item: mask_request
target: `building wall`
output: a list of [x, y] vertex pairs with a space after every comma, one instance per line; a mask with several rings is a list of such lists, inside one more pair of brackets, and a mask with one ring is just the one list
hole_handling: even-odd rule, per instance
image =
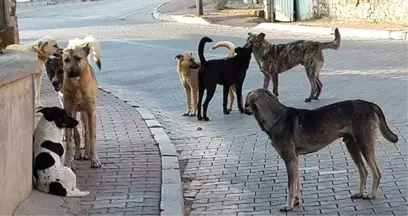
[[344, 20], [358, 20], [376, 22], [390, 22], [395, 23], [408, 24], [408, 0], [313, 0], [313, 9], [314, 17], [327, 17], [339, 19]]

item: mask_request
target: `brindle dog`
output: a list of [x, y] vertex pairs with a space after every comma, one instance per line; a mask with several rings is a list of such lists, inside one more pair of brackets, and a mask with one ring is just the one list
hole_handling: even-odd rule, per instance
[[98, 168], [102, 166], [98, 158], [96, 140], [96, 108], [97, 86], [97, 82], [95, 74], [89, 62], [88, 57], [92, 48], [93, 52], [93, 56], [97, 66], [101, 70], [100, 53], [100, 45], [98, 41], [91, 36], [87, 36], [82, 39], [77, 38], [70, 40], [67, 47], [63, 51], [62, 56], [63, 62], [64, 78], [62, 90], [63, 96], [63, 103], [64, 107], [71, 116], [76, 116], [77, 112], [81, 112], [81, 118], [83, 127], [85, 146], [85, 155], [81, 155], [80, 143], [76, 143], [75, 154], [74, 153], [72, 139], [72, 129], [66, 129], [67, 150], [66, 161], [66, 165], [74, 169], [74, 159], [91, 159], [91, 168]]
[[[327, 146], [337, 139], [341, 137], [359, 171], [360, 183], [359, 192], [350, 197], [356, 199], [360, 198], [367, 199], [372, 199], [376, 197], [381, 176], [381, 172], [377, 164], [375, 156], [375, 146], [377, 127], [383, 136], [390, 142], [395, 143], [398, 141], [398, 136], [391, 131], [388, 126], [381, 108], [377, 104], [362, 100], [348, 100], [335, 103], [315, 109], [311, 110], [288, 107], [280, 103], [275, 95], [266, 89], [260, 88], [248, 93], [245, 103], [245, 113], [249, 115], [253, 114], [261, 129], [269, 136], [272, 145], [284, 161], [286, 166], [288, 177], [288, 188], [289, 192], [287, 202], [280, 210], [283, 211], [291, 211], [294, 205], [298, 205], [300, 198], [300, 184], [299, 155], [303, 155], [315, 152]], [[370, 194], [365, 193], [366, 186], [367, 172], [363, 161], [363, 157], [372, 171], [373, 179], [372, 189]]]
[[309, 97], [305, 99], [305, 102], [311, 102], [312, 99], [317, 100], [321, 93], [323, 85], [320, 80], [319, 75], [324, 63], [323, 49], [333, 49], [337, 50], [340, 46], [341, 37], [338, 29], [334, 29], [335, 39], [330, 42], [321, 42], [306, 40], [299, 40], [284, 44], [272, 44], [267, 41], [264, 33], [256, 34], [249, 32], [246, 44], [242, 47], [248, 47], [252, 45], [254, 56], [262, 73], [264, 74], [263, 88], [267, 89], [272, 77], [273, 87], [273, 92], [277, 97], [279, 96], [278, 89], [278, 74], [287, 71], [300, 64], [305, 67], [310, 84], [311, 90]]

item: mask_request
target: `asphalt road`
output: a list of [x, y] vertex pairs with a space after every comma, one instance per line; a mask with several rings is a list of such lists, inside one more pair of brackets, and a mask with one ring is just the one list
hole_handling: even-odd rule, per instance
[[[187, 51], [196, 53], [198, 42], [203, 35], [211, 37], [214, 41], [229, 40], [238, 46], [245, 43], [247, 29], [215, 26], [204, 26], [155, 21], [151, 16], [152, 9], [163, 1], [106, 0], [102, 1], [18, 8], [21, 42], [34, 40], [46, 34], [66, 42], [68, 38], [91, 34], [102, 42], [102, 70], [96, 73], [100, 83], [121, 88], [152, 111], [159, 119], [174, 142], [186, 167], [182, 179], [186, 181], [186, 195], [192, 215], [216, 214], [229, 215], [279, 215], [278, 207], [285, 203], [286, 189], [286, 170], [283, 164], [252, 117], [239, 114], [236, 105], [230, 116], [223, 115], [221, 106], [222, 88], [219, 87], [209, 107], [210, 122], [200, 122], [190, 117], [182, 117], [185, 107], [184, 93], [175, 70], [175, 55]], [[299, 67], [280, 75], [280, 100], [288, 106], [313, 108], [341, 100], [358, 98], [375, 102], [382, 107], [392, 130], [399, 134], [400, 140], [397, 144], [388, 143], [379, 135], [377, 145], [377, 158], [383, 174], [377, 199], [369, 201], [348, 199], [358, 188], [358, 173], [343, 144], [337, 141], [330, 147], [301, 158], [303, 202], [292, 214], [336, 214], [340, 215], [369, 214], [405, 215], [407, 210], [407, 102], [408, 58], [407, 43], [396, 41], [362, 40], [351, 38], [343, 38], [340, 50], [325, 50], [325, 63], [321, 76], [324, 87], [320, 100], [308, 104], [303, 102], [307, 96], [310, 88], [303, 68]], [[268, 40], [274, 43], [282, 43], [297, 39], [332, 40], [331, 36], [264, 31]], [[262, 76], [253, 58], [244, 86], [244, 96], [248, 91], [262, 86]], [[205, 50], [206, 59], [227, 56], [228, 51], [223, 49], [211, 51], [209, 44]], [[371, 181], [369, 176], [368, 184], [370, 189]]]

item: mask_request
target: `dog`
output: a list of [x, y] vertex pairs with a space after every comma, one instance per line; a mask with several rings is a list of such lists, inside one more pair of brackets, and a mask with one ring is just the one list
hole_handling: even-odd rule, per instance
[[[64, 74], [62, 58], [62, 49], [52, 54], [46, 59], [45, 64], [45, 69], [48, 77], [55, 91], [58, 92], [58, 96], [61, 107], [64, 108], [63, 103], [63, 95], [60, 90], [61, 90], [63, 84]], [[74, 133], [74, 138], [75, 142], [80, 142], [80, 137], [79, 132], [77, 127], [73, 127]], [[65, 136], [64, 130], [63, 131], [63, 140]]]
[[81, 112], [81, 120], [83, 127], [83, 133], [85, 144], [85, 154], [81, 155], [80, 141], [75, 140], [75, 156], [74, 153], [74, 146], [72, 140], [72, 134], [73, 130], [69, 128], [66, 129], [67, 152], [66, 161], [66, 165], [74, 169], [74, 159], [78, 160], [80, 159], [91, 160], [91, 168], [99, 168], [102, 166], [99, 160], [98, 156], [96, 138], [96, 101], [98, 86], [95, 74], [90, 64], [89, 55], [92, 47], [93, 58], [99, 70], [101, 69], [100, 52], [100, 44], [95, 38], [89, 35], [81, 39], [79, 38], [69, 39], [68, 46], [63, 49], [62, 54], [64, 76], [62, 88], [63, 98], [63, 106], [71, 116], [76, 116], [77, 112]]
[[[198, 110], [197, 119], [200, 120], [209, 121], [207, 114], [207, 108], [215, 92], [217, 84], [223, 85], [223, 110], [224, 114], [229, 114], [230, 112], [227, 108], [227, 100], [230, 86], [235, 84], [238, 108], [242, 114], [244, 110], [242, 103], [242, 88], [246, 73], [250, 63], [252, 52], [252, 47], [250, 46], [245, 48], [237, 47], [234, 51], [237, 55], [231, 57], [220, 59], [206, 60], [203, 54], [205, 43], [213, 41], [208, 37], [204, 37], [199, 41], [198, 53], [201, 64], [198, 75], [199, 91]], [[201, 116], [201, 106], [204, 93], [205, 90], [207, 90], [206, 98], [203, 104], [203, 116]]]
[[35, 185], [38, 190], [58, 196], [69, 197], [77, 196], [78, 197], [86, 196], [91, 193], [87, 191], [81, 191], [76, 188], [76, 176], [71, 169], [63, 165], [64, 155], [65, 150], [62, 144], [62, 132], [63, 128], [75, 128], [79, 122], [68, 114], [64, 109], [57, 107], [46, 107], [36, 111], [43, 114], [38, 123], [34, 132], [33, 141], [34, 156], [33, 171]]
[[[195, 60], [192, 53], [183, 53], [185, 54], [180, 54], [175, 57], [177, 60], [177, 70], [179, 77], [181, 83], [185, 90], [186, 104], [187, 109], [183, 116], [196, 116], [197, 109], [198, 91], [198, 69], [200, 66]], [[229, 49], [229, 56], [231, 57], [235, 55], [234, 48], [235, 50], [235, 45], [228, 41], [221, 41], [212, 46], [212, 51], [220, 47], [225, 47]], [[231, 86], [229, 93], [228, 108], [231, 112], [234, 99], [235, 86]], [[191, 108], [191, 93], [193, 97], [193, 111]]]
[[[288, 107], [280, 103], [275, 95], [271, 92], [263, 88], [259, 88], [248, 93], [245, 103], [245, 113], [249, 115], [253, 114], [261, 129], [269, 136], [272, 145], [284, 161], [287, 169], [288, 179], [288, 189], [289, 193], [286, 205], [280, 208], [281, 211], [291, 211], [294, 205], [298, 205], [300, 198], [300, 180], [299, 161], [298, 156], [316, 152], [332, 143], [335, 139], [342, 138], [351, 156], [359, 171], [360, 183], [359, 192], [350, 197], [354, 199], [372, 199], [376, 197], [381, 176], [381, 172], [377, 164], [375, 156], [375, 146], [377, 127], [383, 136], [390, 142], [395, 143], [398, 141], [398, 136], [393, 133], [389, 128], [382, 110], [379, 106], [371, 102], [360, 100], [348, 100], [335, 103], [311, 110]], [[365, 193], [367, 175], [367, 171], [363, 162], [363, 157], [372, 171], [373, 181], [372, 189], [370, 194]]]
[[337, 27], [334, 31], [335, 39], [330, 42], [321, 42], [306, 40], [298, 40], [284, 44], [270, 44], [265, 38], [265, 33], [255, 34], [249, 32], [245, 45], [243, 47], [252, 46], [254, 56], [260, 69], [264, 76], [263, 84], [263, 88], [267, 89], [272, 77], [273, 88], [273, 92], [278, 98], [278, 74], [287, 71], [300, 64], [304, 67], [310, 83], [311, 89], [309, 97], [305, 99], [305, 102], [311, 102], [311, 100], [318, 100], [322, 90], [323, 85], [320, 80], [319, 75], [324, 63], [323, 49], [332, 49], [336, 50], [340, 47], [341, 37]]
[[33, 52], [37, 54], [37, 65], [38, 63], [37, 71], [35, 75], [35, 100], [37, 108], [43, 107], [40, 98], [40, 94], [42, 83], [42, 74], [44, 70], [44, 64], [47, 58], [54, 53], [60, 50], [56, 39], [48, 36], [45, 36], [31, 43], [23, 44], [12, 44], [7, 46], [6, 49], [19, 50], [29, 52]]

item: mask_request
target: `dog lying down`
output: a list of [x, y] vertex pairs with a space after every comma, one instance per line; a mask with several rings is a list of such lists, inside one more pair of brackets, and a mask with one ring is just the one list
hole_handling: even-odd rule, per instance
[[[316, 152], [332, 143], [335, 139], [342, 138], [351, 156], [359, 171], [360, 183], [359, 192], [350, 197], [354, 199], [372, 199], [376, 197], [381, 175], [381, 171], [377, 164], [375, 154], [375, 146], [377, 127], [384, 138], [393, 143], [398, 142], [398, 136], [391, 131], [388, 126], [384, 115], [380, 107], [373, 103], [362, 100], [348, 100], [335, 103], [311, 110], [288, 107], [280, 103], [275, 95], [271, 92], [262, 88], [249, 92], [246, 98], [245, 105], [245, 113], [249, 115], [253, 114], [260, 127], [269, 137], [272, 145], [284, 161], [287, 169], [289, 192], [287, 203], [279, 210], [284, 211], [291, 211], [294, 205], [298, 205], [300, 198], [300, 183], [299, 162], [298, 155], [303, 155]], [[363, 161], [364, 158], [371, 170], [373, 177], [372, 189], [370, 195], [365, 192], [366, 187], [367, 171]]]
[[43, 114], [38, 123], [34, 132], [33, 143], [34, 158], [33, 169], [34, 180], [36, 188], [41, 191], [55, 195], [67, 197], [80, 197], [89, 195], [90, 192], [86, 191], [81, 191], [76, 188], [76, 176], [71, 169], [63, 165], [65, 151], [62, 142], [62, 132], [63, 128], [72, 128], [77, 126], [79, 122], [74, 118], [68, 115], [64, 109], [57, 107], [46, 107], [37, 111]]

